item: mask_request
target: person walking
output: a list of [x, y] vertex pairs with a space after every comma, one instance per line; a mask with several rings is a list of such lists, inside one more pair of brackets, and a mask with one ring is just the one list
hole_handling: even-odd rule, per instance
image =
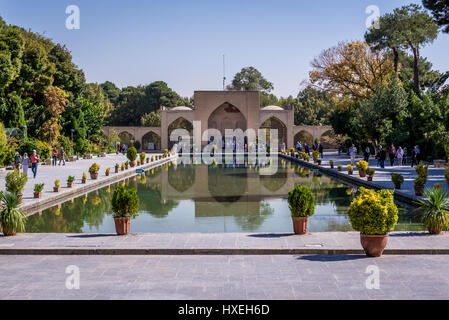
[[353, 143], [349, 149], [349, 153], [352, 167], [354, 165], [355, 159], [357, 153], [357, 149]]
[[365, 149], [364, 154], [364, 161], [368, 162], [369, 161], [370, 153], [370, 149], [368, 145]]
[[385, 149], [381, 146], [380, 147], [379, 155], [380, 161], [380, 166], [381, 168], [385, 168], [385, 162], [387, 154]]
[[406, 165], [407, 163], [408, 152], [407, 151], [407, 147], [404, 147], [403, 150], [403, 165]]
[[310, 148], [308, 144], [306, 142], [304, 146], [305, 150], [305, 152], [309, 157], [310, 155]]
[[14, 167], [16, 170], [20, 170], [20, 167], [22, 160], [18, 152], [15, 153], [14, 162]]
[[417, 159], [418, 159], [417, 146], [415, 146], [412, 151], [411, 160], [411, 166], [413, 169], [413, 166], [418, 164]]
[[22, 160], [22, 164], [23, 174], [24, 172], [26, 176], [28, 171], [29, 165], [29, 160], [30, 160], [27, 154], [28, 153], [24, 153]]
[[397, 151], [396, 156], [398, 160], [398, 166], [402, 166], [403, 157], [404, 155], [404, 151], [401, 147], [400, 145]]
[[33, 173], [33, 177], [36, 178], [37, 173], [38, 165], [40, 158], [41, 157], [37, 154], [36, 150], [33, 150], [33, 152], [30, 158], [31, 159], [31, 163], [32, 167], [31, 168]]
[[338, 149], [338, 156], [340, 156], [342, 148], [341, 142], [340, 144], [339, 142], [337, 147]]
[[389, 152], [390, 165], [393, 166], [394, 166], [394, 162], [396, 155], [396, 150], [393, 144], [391, 144], [391, 145], [388, 152]]
[[380, 167], [381, 163], [380, 155], [381, 155], [382, 146], [380, 144], [377, 149], [376, 155], [375, 157], [377, 160], [377, 166]]
[[324, 148], [322, 144], [320, 143], [318, 143], [318, 150], [320, 154], [322, 160], [324, 157]]
[[63, 147], [62, 146], [59, 152], [59, 164], [60, 166], [62, 161], [64, 166], [65, 166], [65, 152]]
[[297, 152], [301, 152], [302, 151], [302, 147], [300, 141], [297, 141], [296, 148]]
[[56, 148], [57, 147], [53, 147], [52, 154], [52, 165], [55, 166], [57, 165], [58, 152]]

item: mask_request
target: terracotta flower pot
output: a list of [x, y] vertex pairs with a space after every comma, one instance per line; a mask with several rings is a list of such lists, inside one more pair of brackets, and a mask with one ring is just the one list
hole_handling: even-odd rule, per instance
[[125, 169], [128, 170], [129, 166], [127, 165], [126, 164]]
[[382, 235], [366, 235], [361, 233], [360, 236], [361, 244], [367, 256], [374, 257], [380, 257], [382, 254], [387, 244], [388, 240], [388, 234]]
[[34, 198], [37, 198], [35, 199], [40, 198], [42, 197], [42, 192], [34, 192]]
[[349, 176], [350, 175], [353, 175], [353, 171], [348, 171]]
[[342, 170], [342, 168], [338, 168], [338, 171], [341, 172]]
[[18, 203], [21, 204], [23, 200], [23, 194], [18, 194], [17, 197]]
[[131, 167], [135, 167], [136, 165], [136, 161], [130, 161], [130, 163], [129, 163]]
[[125, 235], [129, 234], [130, 230], [130, 217], [124, 217], [120, 218], [114, 218], [116, 233], [119, 235]]
[[401, 189], [401, 184], [395, 184], [395, 189], [399, 189], [397, 190]]
[[292, 217], [294, 233], [300, 235], [307, 234], [308, 228], [308, 218], [310, 217]]
[[59, 187], [53, 187], [54, 192], [60, 192], [61, 188]]
[[90, 173], [91, 179], [94, 180], [98, 179], [98, 174], [99, 176], [98, 172], [96, 173]]
[[108, 176], [110, 175], [110, 172], [105, 172], [105, 175]]
[[368, 176], [367, 179], [367, 181], [373, 181], [373, 177], [372, 176]]
[[123, 167], [122, 166], [121, 171], [124, 171], [125, 169], [125, 167]]
[[72, 188], [74, 183], [73, 182], [69, 183], [68, 181], [67, 186], [67, 188]]
[[86, 184], [86, 179], [82, 179], [82, 184]]
[[119, 169], [117, 167], [115, 170], [115, 173], [118, 173], [119, 171]]
[[333, 169], [334, 169], [334, 165], [331, 165], [330, 168]]
[[414, 188], [416, 197], [417, 196], [422, 196], [424, 192], [424, 186], [422, 185], [415, 185]]
[[364, 177], [366, 177], [366, 172], [364, 171], [359, 171], [359, 176], [363, 178]]
[[146, 161], [146, 163], [149, 163], [149, 158], [147, 158]]
[[12, 229], [7, 228], [5, 224], [2, 224], [2, 231], [5, 237], [6, 236], [12, 236], [16, 235], [16, 231]]

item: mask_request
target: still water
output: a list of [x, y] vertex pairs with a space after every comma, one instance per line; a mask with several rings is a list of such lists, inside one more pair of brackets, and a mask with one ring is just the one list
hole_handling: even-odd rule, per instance
[[[26, 232], [65, 233], [116, 233], [112, 216], [111, 201], [114, 188], [119, 184], [136, 189], [140, 200], [139, 216], [131, 221], [131, 232], [141, 233], [192, 232], [292, 232], [292, 223], [287, 201], [287, 193], [297, 184], [307, 185], [315, 195], [316, 204], [315, 213], [309, 220], [309, 230], [313, 232], [336, 231], [352, 231], [346, 212], [353, 197], [353, 188], [321, 174], [307, 170], [285, 160], [279, 159], [277, 172], [273, 175], [261, 175], [261, 166], [236, 164], [229, 165], [221, 164], [216, 165], [196, 164], [188, 165], [171, 163], [132, 178], [127, 179], [79, 197], [65, 203], [34, 214], [27, 219]], [[400, 209], [399, 223], [396, 230], [423, 230], [418, 218], [404, 209]]]

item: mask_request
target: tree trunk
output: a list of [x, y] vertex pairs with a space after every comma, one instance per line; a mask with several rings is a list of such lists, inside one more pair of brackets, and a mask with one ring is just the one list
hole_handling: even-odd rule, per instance
[[394, 62], [394, 69], [396, 76], [398, 73], [399, 57], [399, 53], [397, 48], [393, 48]]
[[417, 46], [416, 48], [412, 47], [414, 58], [414, 89], [417, 95], [420, 95], [419, 72], [419, 62], [420, 56], [419, 49]]

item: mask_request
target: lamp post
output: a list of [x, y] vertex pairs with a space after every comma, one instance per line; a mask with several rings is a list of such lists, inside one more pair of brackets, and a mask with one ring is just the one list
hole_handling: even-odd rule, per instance
[[23, 130], [23, 137], [25, 141], [26, 139], [26, 130], [27, 126], [25, 124], [22, 128]]
[[73, 137], [74, 129], [70, 129], [71, 133], [71, 138], [73, 144]]
[[49, 133], [50, 147], [52, 144], [52, 133], [53, 129], [51, 128], [49, 129]]

